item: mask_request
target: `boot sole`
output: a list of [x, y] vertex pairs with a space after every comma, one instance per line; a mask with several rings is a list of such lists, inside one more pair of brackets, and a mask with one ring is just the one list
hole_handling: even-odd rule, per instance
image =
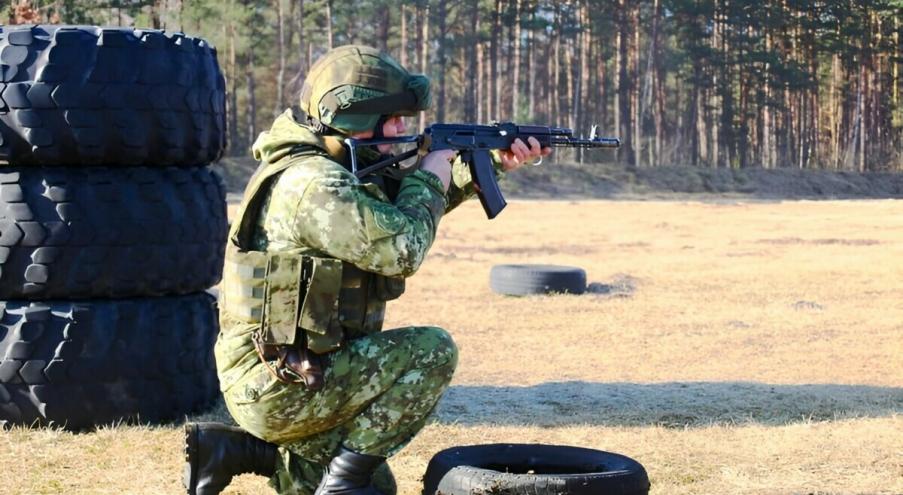
[[189, 495], [196, 495], [198, 467], [196, 465], [199, 450], [198, 443], [199, 429], [198, 424], [186, 424], [184, 429], [185, 437], [185, 463], [183, 477], [183, 483]]

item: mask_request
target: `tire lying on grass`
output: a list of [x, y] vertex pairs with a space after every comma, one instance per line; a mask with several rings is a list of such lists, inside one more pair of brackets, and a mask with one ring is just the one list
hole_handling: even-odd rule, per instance
[[15, 165], [202, 165], [219, 159], [225, 145], [225, 84], [213, 49], [205, 41], [178, 33], [120, 28], [81, 26], [35, 25], [0, 27], [0, 160]]
[[470, 495], [476, 493], [522, 495], [647, 495], [650, 485], [646, 471], [637, 461], [622, 455], [595, 450], [568, 446], [509, 444], [489, 444], [483, 445], [456, 447], [439, 452], [430, 462], [424, 477], [424, 495]]
[[208, 168], [89, 167], [85, 168], [51, 167], [0, 167], [0, 299], [84, 299], [102, 297], [112, 298], [186, 294], [201, 291], [220, 282], [227, 231], [225, 189], [220, 176]]
[[537, 294], [560, 293], [583, 294], [586, 289], [586, 274], [584, 270], [576, 267], [552, 265], [506, 264], [493, 266], [490, 273], [490, 288], [496, 293], [516, 296]]
[[216, 302], [208, 293], [185, 296], [120, 300], [23, 302], [19, 301], [0, 302], [0, 425], [55, 425], [76, 429], [136, 418], [144, 423], [172, 419], [207, 406], [219, 393], [212, 351], [218, 330]]

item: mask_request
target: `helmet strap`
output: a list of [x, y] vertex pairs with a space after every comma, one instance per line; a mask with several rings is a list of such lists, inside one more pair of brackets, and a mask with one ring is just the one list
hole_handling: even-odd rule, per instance
[[292, 115], [295, 121], [309, 127], [318, 135], [326, 135], [341, 134], [340, 132], [324, 124], [313, 116], [309, 115], [298, 107], [292, 105]]

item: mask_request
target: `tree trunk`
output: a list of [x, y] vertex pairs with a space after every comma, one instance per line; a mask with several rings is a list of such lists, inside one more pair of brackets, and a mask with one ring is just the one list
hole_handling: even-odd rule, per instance
[[[722, 84], [721, 77], [725, 63], [721, 61], [718, 68], [711, 67], [711, 89], [709, 95], [707, 109], [708, 118], [707, 122], [712, 131], [706, 131], [710, 137], [711, 149], [709, 156], [711, 161], [709, 165], [718, 168], [720, 164], [720, 160], [721, 122], [722, 102], [718, 101], [721, 92]], [[721, 20], [721, 12], [717, 5], [722, 2], [716, 2], [714, 14], [713, 33], [711, 39], [711, 51], [717, 60], [722, 53], [722, 31], [724, 26]]]
[[721, 149], [719, 166], [733, 167], [736, 149], [734, 130], [735, 107], [734, 96], [734, 82], [732, 69], [735, 65], [735, 50], [731, 44], [730, 22], [729, 18], [730, 6], [729, 0], [724, 0], [721, 16], [721, 84], [720, 88], [721, 96], [720, 123]]
[[862, 172], [865, 167], [865, 147], [866, 141], [865, 110], [865, 95], [867, 90], [865, 89], [866, 81], [866, 64], [864, 60], [860, 64], [858, 79], [857, 98], [857, 105], [855, 123], [856, 134], [854, 140], [854, 146], [857, 146], [856, 161], [855, 163], [857, 171]]
[[[487, 119], [484, 105], [485, 99], [484, 95], [485, 75], [484, 73], [485, 69], [484, 53], [485, 49], [484, 45], [481, 41], [476, 48], [477, 65], [476, 76], [476, 93], [475, 97], [476, 103], [476, 123], [485, 123]], [[479, 33], [479, 24], [476, 29]]]
[[[694, 157], [694, 165], [708, 165], [709, 161], [708, 156], [709, 147], [708, 138], [709, 135], [706, 120], [706, 115], [705, 102], [707, 98], [706, 91], [697, 84], [694, 87], [694, 96], [693, 100], [695, 105], [694, 113], [695, 117], [695, 140], [697, 147]], [[696, 70], [698, 75], [697, 81], [702, 81], [703, 73], [703, 68], [697, 63]]]
[[894, 52], [892, 66], [892, 103], [895, 108], [897, 106], [899, 99], [899, 63], [901, 55], [900, 50], [900, 26], [898, 13], [894, 13], [894, 19], [893, 40]]
[[513, 121], [518, 119], [520, 80], [520, 67], [521, 63], [520, 58], [521, 30], [520, 15], [522, 0], [513, 0], [512, 4], [514, 13], [513, 20], [513, 35], [512, 60], [513, 68], [511, 74], [511, 104], [510, 117]]
[[478, 0], [472, 0], [469, 6], [471, 15], [469, 21], [470, 21], [469, 40], [464, 51], [467, 57], [466, 65], [467, 69], [467, 75], [463, 78], [465, 83], [465, 120], [468, 122], [474, 122], [477, 118], [477, 85], [478, 78], [476, 76], [478, 65], [477, 61], [478, 41], [479, 4]]
[[298, 47], [295, 47], [295, 35], [297, 28], [296, 20], [297, 16], [297, 2], [288, 1], [289, 9], [284, 20], [286, 33], [285, 35], [286, 43], [285, 52], [286, 50], [286, 69], [291, 75], [285, 83], [284, 91], [288, 94], [286, 98], [291, 102], [295, 89], [296, 80], [301, 69], [301, 64], [298, 64], [297, 70], [293, 70], [293, 64], [289, 54], [301, 52], [301, 40], [299, 39]]
[[490, 81], [490, 113], [493, 119], [500, 119], [500, 95], [498, 85], [498, 80], [499, 72], [498, 68], [499, 50], [499, 39], [501, 28], [501, 22], [502, 0], [495, 0], [495, 9], [493, 15], [490, 43], [490, 68], [491, 72]]
[[437, 28], [438, 44], [437, 52], [438, 66], [438, 98], [436, 112], [436, 120], [439, 122], [445, 122], [446, 88], [447, 43], [446, 36], [446, 28], [447, 0], [438, 0], [437, 5], [437, 20], [438, 24]]
[[639, 5], [631, 5], [630, 10], [630, 27], [632, 34], [632, 39], [629, 56], [630, 64], [630, 95], [631, 103], [630, 112], [632, 123], [632, 142], [634, 143], [632, 147], [632, 165], [637, 167], [641, 166], [642, 136], [642, 132], [641, 125], [642, 121], [640, 103], [639, 69], [640, 65], [639, 60], [640, 35], [639, 22]]
[[377, 28], [377, 42], [378, 40], [377, 48], [383, 52], [388, 52], [388, 42], [391, 20], [390, 13], [391, 11], [388, 5], [381, 5]]
[[401, 38], [399, 50], [399, 61], [401, 65], [407, 69], [408, 42], [407, 23], [407, 5], [402, 3], [400, 14], [401, 18], [400, 27], [400, 32]]
[[[809, 120], [808, 124], [809, 132], [807, 136], [808, 144], [808, 148], [805, 166], [819, 165], [823, 162], [819, 140], [819, 125], [821, 113], [821, 107], [818, 77], [820, 68], [819, 65], [817, 44], [815, 38], [815, 33], [809, 33], [808, 40], [808, 44], [809, 68], [810, 76], [814, 81], [809, 89]], [[813, 10], [810, 14], [810, 22], [814, 24], [816, 20], [816, 14]]]
[[[768, 168], [774, 168], [775, 164], [775, 158], [774, 113], [772, 110], [772, 97], [771, 64], [767, 62], [764, 64], [763, 77], [764, 79], [763, 84], [764, 92], [762, 106], [762, 153], [761, 151], [763, 167]], [[769, 28], [765, 35], [765, 47], [766, 53], [770, 53], [774, 49], [773, 36]]]
[[327, 36], [328, 43], [327, 45], [330, 50], [333, 49], [334, 45], [333, 21], [332, 16], [332, 6], [333, 0], [326, 0], [326, 10]]
[[619, 0], [620, 25], [618, 35], [618, 63], [619, 67], [618, 100], [619, 107], [618, 116], [620, 123], [620, 134], [622, 138], [622, 144], [618, 151], [621, 161], [629, 166], [637, 166], [634, 151], [639, 144], [635, 142], [633, 115], [631, 104], [633, 92], [631, 73], [631, 41], [634, 37], [631, 28], [633, 24], [632, 13], [628, 11], [627, 0]]
[[535, 30], [533, 27], [536, 17], [536, 6], [531, 6], [531, 11], [530, 15], [531, 21], [531, 26], [527, 34], [527, 44], [526, 48], [527, 66], [526, 70], [528, 74], [527, 82], [528, 106], [528, 113], [527, 118], [530, 123], [534, 123], [536, 116], [536, 80], [535, 78], [537, 70], [535, 58]]
[[574, 59], [574, 51], [573, 40], [569, 39], [565, 41], [565, 83], [566, 93], [565, 104], [563, 110], [567, 116], [566, 121], [568, 127], [573, 129], [575, 125], [573, 104], [575, 96], [574, 79], [575, 64]]
[[561, 38], [560, 34], [561, 18], [560, 5], [556, 2], [555, 15], [555, 22], [553, 31], [552, 50], [552, 58], [551, 71], [549, 80], [551, 85], [551, 106], [550, 110], [552, 115], [556, 120], [560, 118], [561, 111], [560, 108], [560, 64]]
[[[593, 123], [599, 125], [601, 129], [610, 129], [607, 95], [608, 95], [607, 89], [608, 79], [606, 76], [606, 65], [608, 58], [602, 48], [599, 35], [594, 33], [592, 47], [594, 64], [596, 68], [595, 78], [596, 82], [593, 86], [596, 90], [593, 118]], [[613, 128], [617, 131], [617, 127]]]
[[273, 0], [275, 4], [275, 9], [277, 17], [277, 64], [276, 85], [276, 95], [273, 113], [276, 118], [283, 110], [285, 101], [284, 92], [284, 84], [286, 60], [285, 55], [286, 50], [285, 43], [285, 30], [283, 0]]
[[[578, 89], [576, 101], [576, 125], [581, 133], [585, 133], [588, 127], [588, 121], [589, 95], [590, 77], [592, 73], [589, 67], [590, 49], [590, 40], [592, 33], [587, 3], [584, 0], [579, 7], [580, 19], [579, 24], [581, 28], [579, 39], [580, 39], [580, 49], [579, 53], [580, 69], [578, 83]], [[579, 162], [583, 164], [584, 156], [584, 151], [581, 147], [579, 151]]]
[[238, 116], [237, 83], [238, 79], [237, 70], [237, 62], [235, 42], [235, 27], [232, 21], [230, 21], [227, 30], [227, 35], [229, 42], [229, 82], [230, 89], [228, 93], [228, 126], [229, 137], [228, 141], [231, 154], [235, 155], [238, 148], [242, 148], [239, 142]]
[[246, 73], [245, 71], [247, 90], [247, 120], [248, 140], [245, 147], [249, 147], [257, 137], [256, 122], [256, 99], [255, 95], [256, 89], [254, 73], [255, 63], [254, 52], [249, 48], [247, 56]]
[[[616, 73], [613, 77], [614, 86], [613, 91], [614, 129], [621, 138], [622, 144], [617, 153], [619, 162], [625, 162], [625, 152], [621, 150], [623, 149], [626, 141], [622, 124], [622, 87], [623, 82], [621, 70], [623, 65], [622, 54], [622, 47], [624, 43], [622, 28], [618, 28], [615, 34], [615, 62], [614, 69]], [[615, 25], [620, 27], [623, 22], [623, 1], [620, 1], [616, 14]]]
[[869, 141], [870, 119], [871, 116], [868, 107], [870, 92], [870, 70], [873, 65], [873, 59], [870, 47], [870, 40], [871, 34], [868, 26], [863, 30], [862, 49], [862, 53], [860, 65], [858, 103], [859, 107], [858, 111], [859, 119], [859, 137], [857, 161], [857, 172], [864, 172], [867, 167], [866, 161], [868, 156], [867, 149]]
[[830, 90], [829, 91], [829, 119], [831, 146], [831, 157], [830, 161], [835, 169], [840, 168], [841, 165], [840, 160], [841, 126], [842, 118], [841, 119], [842, 106], [839, 93], [843, 79], [841, 61], [839, 54], [832, 55]]
[[161, 0], [154, 0], [150, 5], [150, 12], [149, 16], [151, 21], [151, 27], [154, 29], [164, 29], [164, 25], [161, 21], [160, 12], [161, 10], [165, 10], [165, 6], [161, 4]]
[[[746, 168], [749, 164], [750, 159], [749, 155], [750, 151], [750, 120], [749, 116], [750, 98], [750, 80], [752, 70], [746, 62], [746, 53], [747, 44], [741, 43], [739, 46], [737, 59], [743, 63], [738, 69], [740, 128], [737, 136], [738, 142], [737, 141], [738, 153], [737, 151], [738, 164], [740, 168]], [[750, 30], [748, 26], [744, 28], [747, 39], [750, 34]]]
[[[428, 74], [429, 60], [429, 30], [430, 8], [429, 2], [424, 0], [420, 17], [421, 21], [421, 28], [419, 33], [420, 72], [423, 74]], [[427, 116], [425, 111], [419, 113], [418, 124], [418, 132], [423, 133], [426, 123]]]
[[650, 56], [652, 60], [653, 102], [650, 108], [653, 114], [654, 128], [654, 145], [649, 148], [653, 150], [651, 154], [650, 166], [661, 166], [662, 156], [663, 139], [664, 91], [663, 72], [662, 68], [660, 50], [660, 35], [661, 0], [654, 0], [651, 45]]

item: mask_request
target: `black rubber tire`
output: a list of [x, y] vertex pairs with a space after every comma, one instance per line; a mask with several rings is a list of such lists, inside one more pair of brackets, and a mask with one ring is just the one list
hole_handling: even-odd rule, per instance
[[186, 294], [201, 291], [218, 283], [221, 277], [227, 231], [225, 188], [220, 176], [207, 167], [178, 168], [110, 167], [79, 168], [59, 167], [0, 167], [0, 300], [15, 300], [115, 298]]
[[519, 296], [537, 294], [560, 293], [583, 294], [586, 289], [586, 274], [584, 270], [576, 267], [552, 265], [529, 265], [508, 264], [493, 266], [490, 273], [490, 287], [494, 293]]
[[509, 495], [647, 495], [650, 485], [646, 471], [637, 461], [622, 455], [595, 450], [568, 446], [517, 444], [489, 444], [483, 445], [456, 447], [439, 452], [431, 459], [424, 477], [424, 495], [471, 495], [477, 493]]
[[225, 83], [217, 62], [215, 49], [203, 40], [178, 33], [113, 27], [42, 25], [0, 27], [0, 161], [15, 165], [142, 165], [146, 166], [201, 165], [217, 160], [225, 147]]
[[125, 420], [156, 422], [176, 418], [210, 404], [219, 394], [212, 348], [218, 332], [216, 300], [208, 293], [184, 296], [107, 301], [0, 302], [0, 425], [55, 425], [76, 429]]

